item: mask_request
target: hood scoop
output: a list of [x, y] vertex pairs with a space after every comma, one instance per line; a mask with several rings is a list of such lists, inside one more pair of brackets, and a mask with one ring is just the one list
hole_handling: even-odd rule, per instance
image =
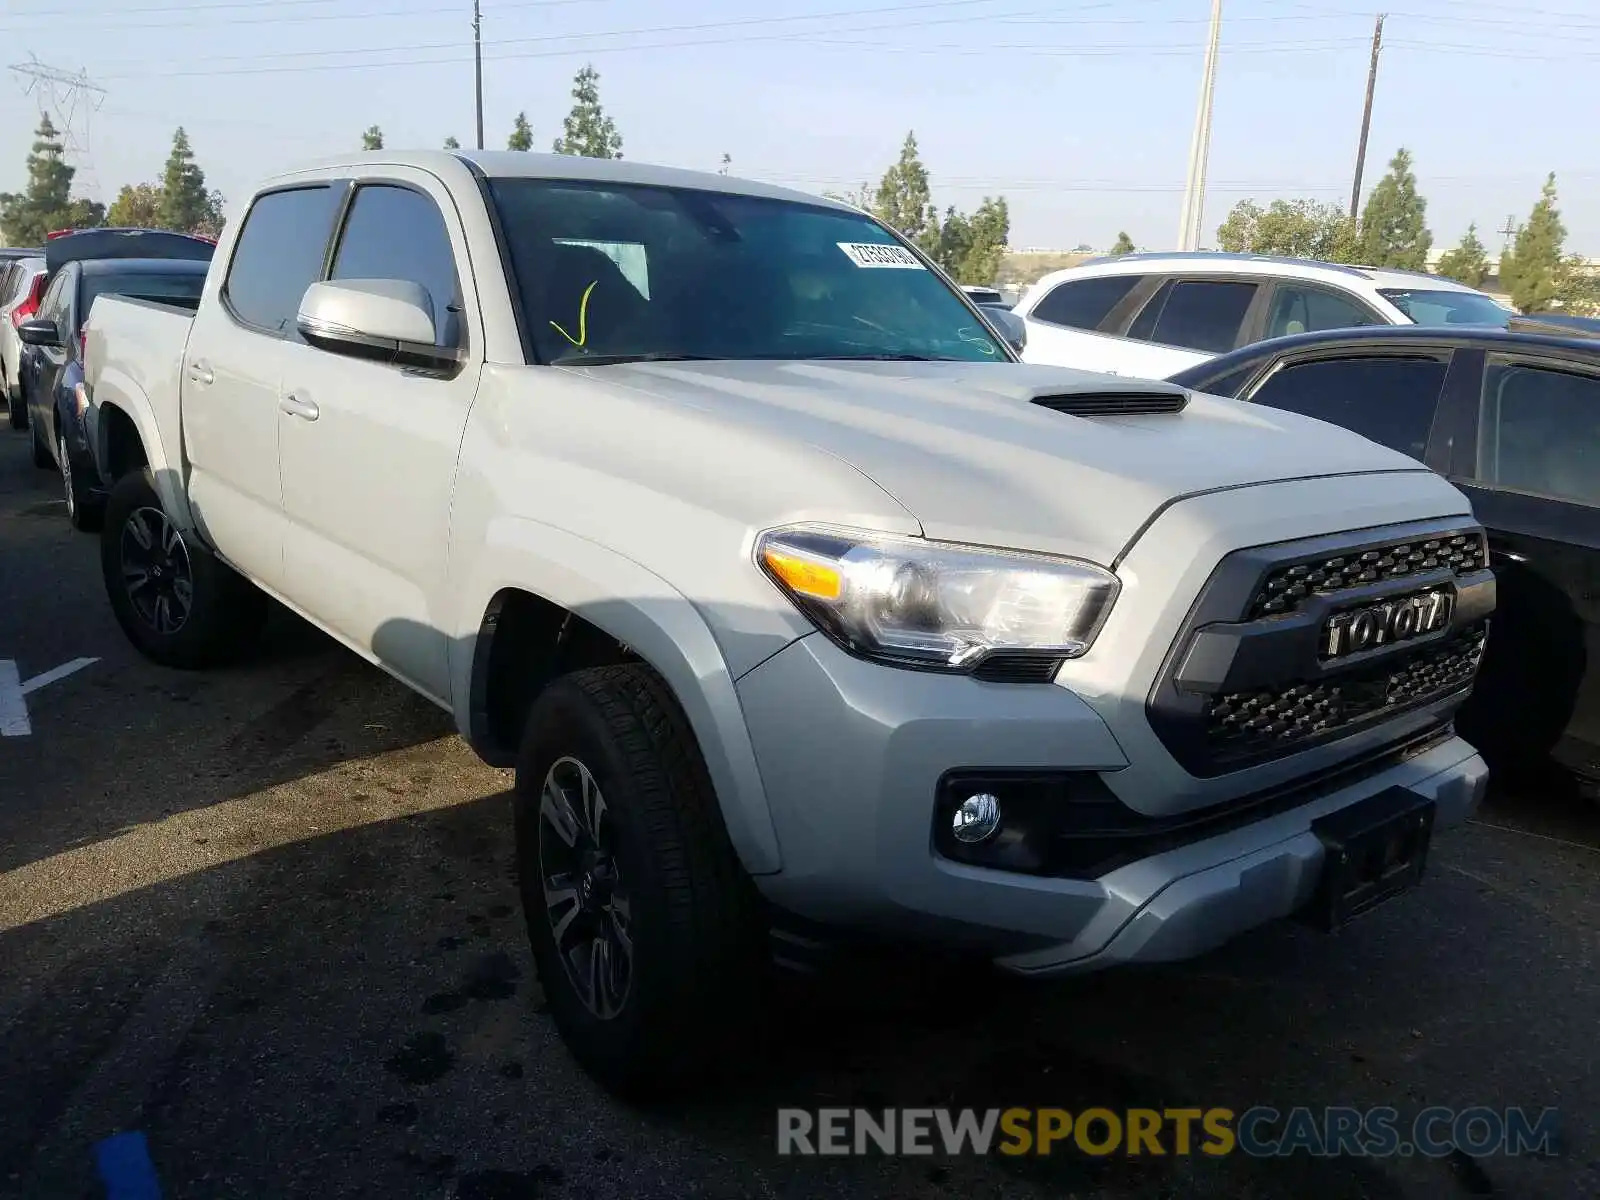
[[1087, 418], [1176, 413], [1183, 411], [1189, 400], [1189, 394], [1183, 390], [1142, 392], [1138, 391], [1073, 392], [1034, 397], [1032, 403], [1064, 414]]

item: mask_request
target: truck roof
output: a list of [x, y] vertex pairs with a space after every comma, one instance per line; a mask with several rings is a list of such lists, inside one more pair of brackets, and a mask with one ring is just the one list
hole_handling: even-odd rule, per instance
[[340, 167], [367, 169], [384, 166], [405, 166], [440, 174], [462, 164], [487, 178], [538, 178], [595, 181], [676, 187], [785, 200], [857, 211], [847, 204], [807, 192], [707, 171], [695, 171], [630, 160], [589, 158], [577, 156], [513, 151], [440, 150], [384, 151], [359, 151], [309, 162], [264, 182], [263, 187], [289, 181], [304, 173]]

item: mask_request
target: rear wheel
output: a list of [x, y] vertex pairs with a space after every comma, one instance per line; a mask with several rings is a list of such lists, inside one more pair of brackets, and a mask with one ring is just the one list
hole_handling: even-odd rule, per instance
[[14, 430], [20, 430], [26, 427], [27, 423], [26, 408], [21, 393], [20, 387], [13, 383], [6, 383], [5, 392], [7, 402], [9, 426]]
[[557, 680], [541, 695], [530, 714], [518, 765], [514, 808], [518, 875], [532, 951], [551, 1014], [573, 1055], [604, 1085], [627, 1097], [654, 1098], [704, 1082], [758, 1029], [764, 945], [754, 890], [726, 837], [710, 781], [686, 719], [660, 677], [641, 663], [581, 670]]
[[231, 659], [247, 648], [266, 616], [267, 598], [190, 536], [185, 536], [163, 509], [148, 466], [122, 476], [113, 487], [106, 503], [100, 550], [103, 577], [113, 612], [126, 635], [144, 655], [166, 666], [197, 669]]

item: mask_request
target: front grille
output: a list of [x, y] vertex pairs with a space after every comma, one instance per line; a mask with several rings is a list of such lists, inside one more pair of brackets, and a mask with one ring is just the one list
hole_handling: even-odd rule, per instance
[[1314, 596], [1326, 596], [1375, 583], [1442, 568], [1459, 575], [1487, 566], [1486, 543], [1483, 533], [1477, 531], [1452, 535], [1410, 540], [1341, 555], [1328, 556], [1277, 568], [1268, 575], [1250, 603], [1247, 620], [1295, 611]]
[[1369, 721], [1388, 713], [1448, 695], [1472, 683], [1485, 645], [1486, 629], [1481, 623], [1398, 663], [1391, 661], [1316, 682], [1299, 682], [1280, 689], [1222, 694], [1210, 699], [1204, 711], [1205, 735], [1209, 750], [1217, 760], [1251, 756], [1267, 750], [1277, 753], [1291, 752], [1297, 742], [1320, 738]]

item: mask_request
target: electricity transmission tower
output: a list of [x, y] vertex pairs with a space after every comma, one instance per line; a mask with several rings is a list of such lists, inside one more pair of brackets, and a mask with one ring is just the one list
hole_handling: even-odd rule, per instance
[[42, 116], [48, 116], [59, 133], [67, 161], [76, 169], [75, 182], [79, 195], [98, 199], [99, 186], [94, 171], [91, 142], [91, 118], [103, 102], [106, 92], [82, 71], [74, 72], [40, 63], [31, 53], [28, 62], [10, 65], [9, 70], [20, 80], [25, 94], [35, 98]]

